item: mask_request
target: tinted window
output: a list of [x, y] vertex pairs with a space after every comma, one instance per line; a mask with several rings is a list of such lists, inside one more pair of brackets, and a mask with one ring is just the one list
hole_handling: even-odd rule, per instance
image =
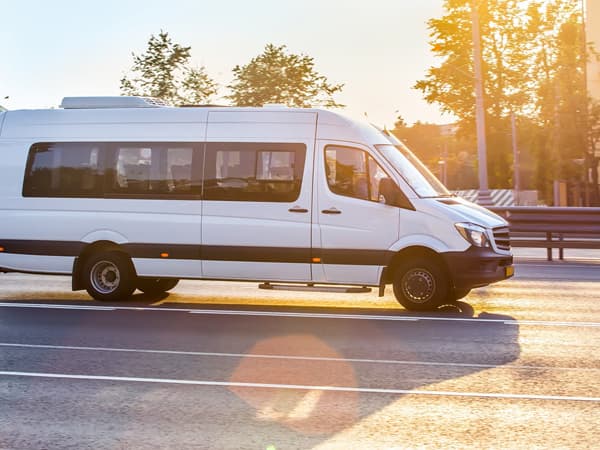
[[142, 198], [198, 198], [201, 192], [202, 154], [201, 144], [175, 143], [45, 143], [32, 145], [23, 190], [24, 196], [43, 197], [81, 197], [98, 198], [119, 196]]
[[301, 186], [306, 151], [306, 147], [301, 144], [218, 143], [209, 143], [207, 147], [205, 159], [204, 188], [204, 199], [209, 200], [283, 202], [293, 202], [299, 197]]
[[206, 155], [202, 154], [205, 144], [179, 143], [46, 143], [32, 145], [24, 185], [24, 196], [69, 197], [83, 197], [100, 198], [107, 197], [164, 198], [199, 198], [202, 192], [202, 181], [203, 165], [206, 164], [204, 190], [205, 199], [213, 200], [292, 202], [299, 197], [307, 147], [301, 144], [218, 143], [206, 144]]
[[[117, 194], [150, 197], [200, 195], [200, 168], [194, 168], [194, 164], [198, 165], [201, 160], [201, 154], [194, 151], [194, 147], [189, 144], [139, 143], [110, 144], [110, 154], [108, 166], [107, 194]], [[198, 153], [198, 157], [194, 158], [194, 153]]]
[[102, 194], [102, 145], [93, 143], [53, 143], [51, 144], [35, 144], [31, 149], [24, 184], [23, 195], [37, 197], [73, 196], [94, 197]]
[[386, 173], [372, 157], [365, 152], [361, 150], [345, 147], [327, 146], [325, 153], [325, 166], [328, 184], [331, 191], [336, 194], [366, 200], [380, 202], [379, 184], [380, 180], [387, 177]]

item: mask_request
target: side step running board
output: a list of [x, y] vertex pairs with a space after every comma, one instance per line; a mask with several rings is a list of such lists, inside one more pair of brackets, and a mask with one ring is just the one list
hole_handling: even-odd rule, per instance
[[365, 287], [355, 287], [333, 286], [316, 286], [312, 284], [305, 285], [295, 285], [273, 284], [267, 282], [259, 284], [259, 289], [276, 290], [295, 291], [318, 292], [341, 293], [367, 293], [371, 292], [371, 288]]

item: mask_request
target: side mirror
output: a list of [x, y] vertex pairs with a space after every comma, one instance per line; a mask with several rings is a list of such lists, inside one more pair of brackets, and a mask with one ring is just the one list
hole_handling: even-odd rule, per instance
[[397, 185], [391, 178], [382, 178], [379, 183], [379, 193], [381, 201], [387, 205], [393, 206], [405, 209], [415, 210], [414, 206]]

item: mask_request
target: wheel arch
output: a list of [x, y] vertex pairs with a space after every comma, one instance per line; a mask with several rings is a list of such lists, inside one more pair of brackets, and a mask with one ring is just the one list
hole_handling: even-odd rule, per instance
[[414, 245], [398, 251], [393, 255], [388, 265], [382, 273], [381, 285], [392, 284], [397, 268], [404, 262], [411, 259], [416, 259], [422, 257], [429, 258], [437, 262], [447, 275], [452, 285], [455, 284], [454, 283], [451, 277], [451, 273], [443, 257], [436, 251], [428, 247], [420, 245]]

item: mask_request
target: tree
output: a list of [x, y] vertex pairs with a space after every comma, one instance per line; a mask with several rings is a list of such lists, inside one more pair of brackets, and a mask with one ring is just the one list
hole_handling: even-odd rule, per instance
[[211, 97], [217, 93], [217, 87], [214, 81], [207, 75], [204, 67], [192, 68], [188, 66], [191, 47], [185, 47], [173, 42], [167, 32], [162, 31], [156, 36], [151, 34], [146, 52], [140, 55], [132, 54], [134, 63], [131, 70], [134, 74], [132, 79], [125, 76], [121, 79], [121, 92], [125, 95], [140, 95], [160, 98], [172, 104], [191, 104], [208, 103]]
[[588, 115], [588, 104], [584, 67], [587, 62], [582, 30], [581, 12], [577, 1], [555, 0], [543, 5], [536, 5], [532, 8], [534, 17], [541, 22], [545, 39], [541, 41], [542, 49], [537, 56], [536, 61], [537, 72], [536, 77], [539, 81], [537, 104], [541, 143], [535, 149], [538, 155], [536, 173], [539, 189], [545, 193], [547, 198], [551, 197], [553, 181], [558, 179], [570, 182], [572, 187], [580, 191], [585, 191], [585, 166], [589, 145], [588, 141], [592, 115]]
[[[486, 130], [488, 153], [488, 173], [491, 187], [508, 187], [510, 180], [510, 116], [512, 112], [527, 113], [533, 109], [532, 98], [536, 87], [529, 76], [532, 72], [531, 57], [534, 47], [535, 30], [530, 27], [526, 3], [517, 0], [478, 1], [480, 21], [486, 115]], [[471, 18], [471, 0], [445, 0], [446, 15], [439, 19], [431, 19], [429, 23], [432, 51], [443, 59], [440, 65], [429, 69], [425, 79], [418, 81], [415, 87], [423, 92], [427, 101], [438, 103], [444, 111], [452, 113], [458, 117], [462, 135], [475, 135], [475, 111], [473, 53]]]
[[[582, 35], [580, 0], [497, 0], [476, 2], [480, 16], [486, 116], [486, 133], [488, 153], [488, 172], [491, 187], [511, 187], [512, 155], [510, 140], [510, 115], [516, 113], [526, 133], [525, 141], [520, 144], [522, 151], [531, 153], [536, 158], [537, 187], [548, 197], [551, 192], [552, 180], [562, 178], [576, 178], [577, 166], [571, 163], [586, 154], [587, 111], [583, 72], [585, 51]], [[415, 87], [423, 92], [427, 101], [438, 103], [443, 110], [454, 114], [460, 119], [461, 135], [475, 135], [471, 21], [471, 0], [445, 0], [446, 14], [442, 18], [429, 20], [432, 50], [443, 60], [440, 65], [430, 68], [425, 78], [417, 82]]]
[[208, 75], [204, 67], [199, 68], [192, 68], [186, 69], [186, 74], [181, 84], [181, 88], [178, 95], [181, 103], [194, 105], [201, 104], [209, 104], [211, 97], [217, 93], [217, 85]]
[[309, 107], [314, 106], [337, 107], [344, 106], [337, 103], [333, 98], [333, 94], [342, 90], [344, 84], [330, 84], [325, 76], [320, 75], [314, 68], [314, 61], [312, 57], [287, 53], [285, 45], [279, 46], [268, 44], [262, 53], [243, 66], [236, 65], [233, 70], [234, 80], [228, 87], [233, 92], [228, 97], [236, 106], [260, 106], [270, 103], [280, 103], [292, 107]]

